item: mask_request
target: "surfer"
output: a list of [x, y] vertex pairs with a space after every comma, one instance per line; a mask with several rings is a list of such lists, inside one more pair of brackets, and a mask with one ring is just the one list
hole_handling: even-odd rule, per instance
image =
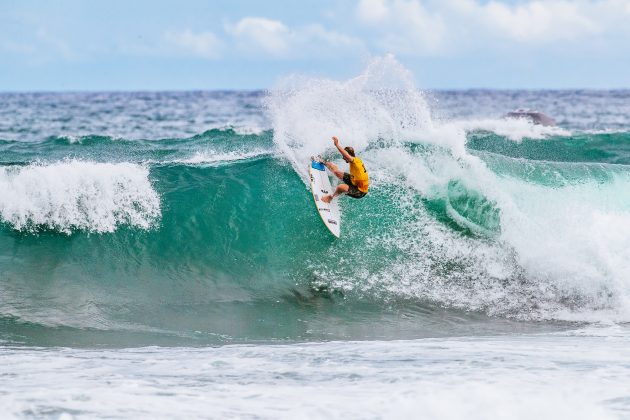
[[345, 162], [349, 163], [350, 173], [341, 171], [336, 165], [330, 162], [324, 162], [324, 165], [339, 179], [343, 182], [337, 186], [336, 191], [331, 195], [324, 196], [321, 200], [326, 203], [330, 203], [334, 198], [342, 194], [358, 199], [363, 198], [368, 192], [369, 179], [368, 174], [361, 159], [355, 156], [354, 149], [349, 146], [342, 148], [339, 144], [339, 139], [333, 135], [332, 139], [336, 147], [341, 154]]

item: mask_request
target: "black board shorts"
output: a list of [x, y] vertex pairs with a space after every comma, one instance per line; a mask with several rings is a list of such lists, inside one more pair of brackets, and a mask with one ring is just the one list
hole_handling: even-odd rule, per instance
[[344, 173], [343, 178], [343, 182], [347, 185], [349, 186], [349, 190], [346, 195], [347, 195], [353, 198], [359, 199], [364, 197], [367, 193], [365, 192], [360, 191], [351, 181], [351, 177], [349, 173]]

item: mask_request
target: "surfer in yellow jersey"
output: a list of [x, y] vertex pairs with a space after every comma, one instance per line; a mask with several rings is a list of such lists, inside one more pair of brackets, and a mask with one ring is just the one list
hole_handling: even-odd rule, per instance
[[336, 147], [341, 154], [345, 162], [349, 163], [350, 169], [350, 173], [341, 171], [337, 166], [330, 162], [324, 162], [325, 166], [339, 179], [344, 182], [338, 185], [334, 194], [322, 197], [322, 201], [329, 204], [334, 198], [342, 194], [345, 194], [351, 197], [359, 199], [364, 197], [368, 192], [369, 181], [368, 174], [361, 159], [355, 156], [354, 148], [348, 146], [343, 149], [339, 144], [339, 139], [333, 135], [332, 139]]

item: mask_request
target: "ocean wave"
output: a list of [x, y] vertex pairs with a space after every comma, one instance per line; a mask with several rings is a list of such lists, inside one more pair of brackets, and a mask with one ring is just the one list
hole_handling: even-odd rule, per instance
[[[555, 168], [551, 162], [533, 160], [501, 162], [494, 158], [492, 166], [479, 153], [508, 151], [510, 156], [536, 157], [541, 147], [552, 160], [589, 161], [589, 153], [605, 160], [611, 151], [580, 151], [571, 144], [573, 133], [561, 128], [538, 126], [524, 120], [433, 121], [424, 94], [415, 88], [407, 71], [390, 57], [373, 60], [359, 77], [340, 82], [320, 79], [286, 80], [271, 95], [269, 108], [276, 145], [301, 176], [305, 170], [304, 158], [315, 153], [336, 156], [329, 136], [338, 134], [343, 145], [353, 145], [369, 169], [374, 190], [390, 191], [391, 196], [368, 211], [363, 201], [361, 218], [376, 217], [383, 227], [369, 233], [370, 239], [359, 255], [349, 252], [363, 270], [350, 272], [327, 264], [317, 270], [322, 277], [335, 279], [333, 284], [349, 292], [403, 296], [434, 301], [451, 306], [522, 319], [560, 319], [571, 313], [597, 312], [615, 308], [619, 320], [628, 319], [626, 275], [630, 268], [624, 261], [630, 244], [620, 238], [620, 226], [630, 226], [630, 179], [626, 174], [600, 167]], [[392, 256], [375, 263], [381, 253]], [[396, 222], [387, 223], [394, 213]], [[355, 234], [346, 230], [341, 236]]]
[[[17, 292], [11, 296], [24, 308], [8, 315], [35, 313], [80, 328], [83, 319], [63, 316], [70, 295], [100, 311], [71, 310], [85, 317], [85, 327], [125, 325], [136, 319], [144, 326], [192, 336], [197, 332], [248, 339], [325, 336], [331, 328], [319, 313], [352, 307], [370, 306], [371, 316], [394, 302], [446, 307], [469, 314], [483, 314], [522, 320], [630, 321], [630, 287], [627, 279], [630, 243], [630, 178], [628, 171], [627, 134], [588, 134], [509, 120], [435, 121], [423, 93], [415, 87], [408, 71], [391, 57], [373, 60], [362, 74], [345, 82], [301, 77], [284, 80], [266, 99], [266, 111], [274, 130], [246, 135], [233, 128], [208, 130], [188, 137], [122, 141], [95, 135], [75, 143], [52, 140], [39, 145], [12, 143], [2, 150], [6, 166], [0, 173], [0, 244], [8, 257], [0, 262], [0, 270]], [[344, 166], [329, 138], [337, 134], [344, 145], [353, 145], [370, 173], [370, 194], [362, 200], [340, 199], [343, 214], [341, 239], [330, 238], [315, 211], [305, 180], [310, 155], [321, 154]], [[251, 319], [273, 320], [268, 330]], [[291, 318], [285, 330], [274, 328]], [[47, 301], [40, 313], [32, 309]], [[235, 321], [221, 324], [224, 315]]]
[[48, 164], [33, 164], [26, 166], [0, 168], [0, 216], [3, 222], [20, 231], [36, 231], [42, 229], [51, 229], [65, 233], [69, 233], [77, 229], [95, 233], [114, 232], [119, 225], [126, 225], [147, 229], [153, 226], [160, 216], [160, 200], [149, 179], [149, 172], [147, 168], [136, 164], [122, 163], [100, 163], [72, 160]]

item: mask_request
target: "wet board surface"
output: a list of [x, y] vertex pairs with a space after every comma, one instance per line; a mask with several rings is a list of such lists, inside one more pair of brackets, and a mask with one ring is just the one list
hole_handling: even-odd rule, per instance
[[323, 164], [312, 160], [309, 170], [310, 178], [310, 185], [317, 210], [322, 220], [331, 233], [338, 238], [340, 235], [340, 212], [338, 204], [338, 197], [334, 199], [332, 203], [324, 203], [321, 199], [323, 196], [332, 194], [334, 191], [327, 173], [326, 168]]

